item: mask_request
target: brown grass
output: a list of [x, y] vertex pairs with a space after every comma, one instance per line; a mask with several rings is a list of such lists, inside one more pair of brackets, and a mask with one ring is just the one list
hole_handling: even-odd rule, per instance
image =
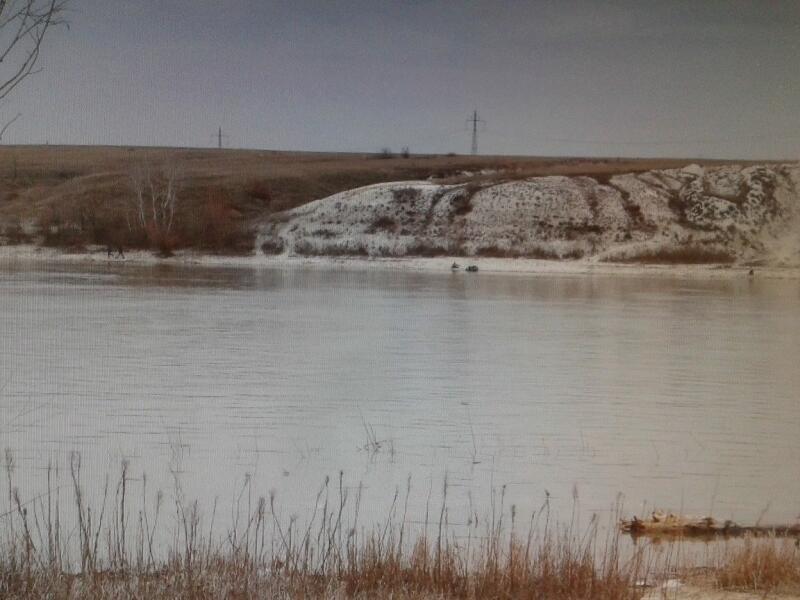
[[677, 264], [732, 264], [737, 258], [730, 252], [723, 249], [693, 244], [681, 245], [683, 246], [648, 249], [633, 253], [613, 255], [603, 258], [604, 262], [658, 264], [672, 265]]
[[458, 247], [447, 247], [438, 243], [433, 242], [426, 240], [417, 240], [407, 247], [404, 256], [433, 257], [464, 254]]
[[349, 243], [345, 241], [334, 242], [318, 246], [312, 242], [302, 239], [295, 242], [293, 248], [293, 252], [300, 256], [322, 256], [335, 257], [356, 256], [365, 257], [369, 255], [367, 247], [361, 243]]
[[716, 559], [716, 567], [712, 572], [712, 580], [715, 586], [722, 589], [761, 592], [773, 592], [800, 593], [800, 540], [785, 540], [748, 538], [743, 546], [720, 553]]
[[[424, 526], [412, 525], [407, 506], [413, 492], [410, 479], [404, 492], [397, 490], [384, 522], [363, 525], [358, 521], [362, 489], [348, 490], [340, 473], [338, 481], [326, 480], [317, 493], [312, 516], [302, 524], [298, 518], [280, 519], [275, 495], [255, 499], [249, 478], [232, 505], [233, 525], [224, 532], [215, 531], [216, 500], [208, 523], [197, 503], [186, 499], [176, 475], [171, 501], [158, 491], [153, 501], [147, 495], [146, 477], [141, 478], [141, 491], [133, 492], [134, 478], [124, 462], [115, 481], [106, 477], [105, 494], [94, 506], [83, 493], [79, 454], [72, 455], [67, 485], [58, 482], [53, 468], [46, 469], [47, 493], [25, 500], [13, 484], [13, 456], [7, 452], [8, 511], [2, 515], [0, 555], [0, 598], [240, 598], [263, 597], [310, 598], [549, 598], [635, 599], [641, 595], [633, 583], [646, 569], [641, 551], [628, 561], [621, 560], [615, 533], [600, 540], [596, 520], [581, 533], [551, 522], [548, 501], [525, 523], [519, 523], [515, 508], [505, 506], [505, 489], [497, 491], [486, 519], [473, 515], [459, 536], [448, 522], [447, 481], [442, 488], [442, 503], [432, 518], [426, 509]], [[72, 518], [75, 530], [65, 524]]]
[[[621, 600], [642, 598], [644, 589], [638, 582], [655, 582], [664, 567], [674, 573], [675, 564], [664, 564], [646, 547], [637, 547], [623, 560], [614, 522], [600, 535], [596, 517], [585, 530], [551, 522], [548, 500], [522, 523], [514, 507], [505, 505], [505, 488], [493, 491], [490, 513], [479, 518], [474, 510], [458, 534], [448, 521], [448, 481], [443, 483], [441, 504], [432, 517], [427, 509], [422, 525], [408, 516], [408, 501], [414, 492], [410, 478], [404, 491], [397, 489], [383, 523], [360, 524], [361, 489], [346, 488], [341, 472], [337, 481], [326, 480], [317, 493], [311, 517], [303, 522], [298, 518], [281, 519], [274, 494], [256, 498], [249, 477], [231, 505], [233, 524], [224, 531], [215, 530], [216, 499], [209, 520], [197, 502], [186, 499], [177, 474], [172, 495], [148, 494], [147, 476], [135, 477], [124, 462], [115, 480], [106, 476], [103, 497], [94, 505], [83, 493], [80, 456], [73, 453], [65, 483], [51, 466], [46, 471], [46, 493], [25, 499], [13, 484], [14, 456], [6, 451], [7, 511], [0, 515], [0, 598], [89, 598], [311, 598], [489, 599], [510, 598], [560, 600], [573, 599]], [[736, 550], [720, 550], [711, 583], [718, 588], [760, 591], [800, 589], [800, 560], [794, 546], [761, 539]]]
[[571, 259], [576, 260], [584, 257], [584, 252], [577, 248], [570, 249], [561, 255], [553, 249], [543, 246], [530, 246], [523, 248], [513, 248], [515, 247], [502, 248], [495, 245], [481, 246], [474, 251], [475, 256], [491, 258], [525, 258], [545, 260], [560, 260]]
[[32, 242], [32, 237], [23, 227], [19, 219], [13, 220], [0, 229], [3, 238], [5, 238], [5, 243], [9, 245], [26, 244]]
[[[398, 157], [376, 160], [380, 155], [286, 152], [239, 150], [72, 146], [1, 146], [0, 151], [0, 179], [4, 184], [0, 197], [0, 225], [24, 222], [38, 224], [44, 244], [72, 248], [111, 242], [129, 247], [152, 248], [162, 251], [191, 247], [210, 252], [242, 252], [245, 247], [252, 251], [252, 226], [270, 215], [332, 194], [368, 184], [433, 177], [446, 181], [472, 182], [474, 187], [500, 179], [515, 179], [539, 175], [590, 175], [605, 177], [618, 173], [682, 166], [693, 161], [674, 159], [601, 159], [469, 156], [424, 156]], [[179, 228], [169, 240], [156, 240], [145, 232], [129, 232], [126, 227], [125, 210], [131, 196], [130, 175], [135, 168], [145, 164], [157, 169], [167, 164], [181, 175]], [[482, 168], [498, 171], [492, 175], [477, 174]], [[12, 233], [8, 238], [11, 244], [19, 238]], [[716, 161], [699, 161], [709, 165]]]

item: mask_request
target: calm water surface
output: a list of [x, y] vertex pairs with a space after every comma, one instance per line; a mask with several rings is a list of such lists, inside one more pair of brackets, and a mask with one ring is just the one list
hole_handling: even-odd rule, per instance
[[[490, 491], [506, 484], [507, 502], [526, 512], [540, 507], [547, 489], [555, 509], [568, 518], [576, 491], [580, 513], [608, 512], [621, 492], [628, 512], [654, 506], [746, 521], [793, 521], [800, 508], [800, 281], [707, 281], [638, 277], [438, 274], [315, 268], [256, 269], [144, 268], [118, 264], [112, 267], [5, 266], [0, 272], [0, 436], [16, 457], [15, 483], [30, 495], [41, 491], [47, 462], [57, 465], [64, 480], [70, 451], [81, 452], [86, 486], [99, 486], [106, 472], [114, 475], [126, 459], [135, 478], [146, 472], [149, 486], [172, 489], [174, 472], [187, 496], [209, 506], [215, 497], [229, 503], [250, 477], [254, 496], [274, 491], [285, 511], [303, 515], [327, 475], [364, 488], [363, 513], [384, 515], [397, 486], [413, 485], [409, 513], [421, 515], [429, 494], [434, 503], [446, 478], [453, 522], [469, 501], [488, 510]], [[382, 445], [376, 453], [366, 449], [370, 431]]]

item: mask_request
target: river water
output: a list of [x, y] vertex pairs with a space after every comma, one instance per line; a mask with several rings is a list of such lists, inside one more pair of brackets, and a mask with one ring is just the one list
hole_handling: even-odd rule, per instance
[[389, 270], [299, 267], [246, 269], [124, 265], [71, 267], [20, 263], [0, 269], [0, 436], [14, 459], [13, 483], [28, 497], [42, 492], [48, 463], [65, 485], [71, 452], [80, 452], [84, 486], [97, 492], [106, 473], [115, 478], [125, 460], [137, 486], [146, 473], [149, 489], [176, 489], [207, 507], [216, 499], [229, 505], [249, 481], [248, 495], [274, 495], [287, 514], [307, 515], [326, 476], [362, 490], [362, 519], [382, 518], [397, 487], [403, 495], [411, 478], [409, 514], [421, 515], [428, 502], [436, 506], [446, 479], [450, 521], [457, 522], [470, 502], [480, 513], [501, 488], [521, 514], [539, 508], [547, 494], [558, 515], [608, 513], [620, 497], [626, 513], [661, 508], [751, 522], [791, 522], [800, 511], [800, 282], [788, 280], [705, 280], [639, 276], [579, 276], [396, 272]]

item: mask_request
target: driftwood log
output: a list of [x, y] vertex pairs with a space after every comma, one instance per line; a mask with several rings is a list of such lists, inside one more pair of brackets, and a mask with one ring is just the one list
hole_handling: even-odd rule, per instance
[[628, 520], [621, 520], [620, 529], [631, 536], [664, 537], [708, 538], [719, 537], [734, 537], [747, 535], [760, 536], [791, 537], [800, 537], [800, 523], [789, 525], [765, 525], [743, 526], [729, 520], [720, 522], [709, 516], [703, 517], [690, 517], [655, 511], [648, 519], [641, 519], [635, 516]]

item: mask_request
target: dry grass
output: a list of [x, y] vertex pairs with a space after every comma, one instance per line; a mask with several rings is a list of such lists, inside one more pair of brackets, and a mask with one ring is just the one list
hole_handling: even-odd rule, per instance
[[[472, 509], [465, 526], [457, 528], [449, 524], [447, 480], [443, 483], [441, 505], [416, 524], [408, 515], [409, 499], [414, 493], [410, 479], [404, 491], [396, 490], [385, 520], [374, 524], [360, 524], [361, 489], [346, 488], [341, 473], [337, 482], [326, 480], [317, 493], [310, 518], [281, 518], [274, 494], [255, 498], [249, 477], [231, 505], [232, 524], [222, 532], [215, 528], [217, 500], [208, 519], [197, 502], [186, 499], [176, 473], [173, 492], [148, 495], [147, 477], [134, 478], [124, 462], [115, 481], [106, 476], [103, 495], [93, 504], [85, 495], [79, 455], [73, 454], [65, 482], [51, 466], [46, 471], [47, 492], [27, 499], [13, 486], [14, 457], [7, 451], [5, 464], [8, 510], [0, 516], [0, 598], [144, 598], [325, 598], [472, 599], [625, 600], [642, 598], [645, 588], [639, 583], [656, 581], [660, 572], [682, 572], [671, 556], [650, 552], [651, 546], [637, 546], [623, 558], [613, 521], [601, 534], [595, 517], [586, 529], [551, 522], [548, 500], [522, 523], [514, 507], [505, 505], [505, 487], [493, 493], [489, 513], [480, 517]], [[743, 547], [719, 550], [710, 583], [717, 588], [762, 591], [800, 591], [800, 557], [792, 541], [748, 540]]]
[[196, 502], [185, 499], [177, 476], [171, 498], [160, 492], [148, 499], [146, 477], [141, 481], [141, 493], [133, 493], [133, 478], [124, 462], [115, 481], [106, 478], [103, 496], [92, 506], [82, 487], [80, 456], [73, 455], [65, 486], [51, 467], [47, 469], [47, 493], [26, 500], [13, 485], [13, 455], [6, 454], [9, 511], [2, 515], [0, 558], [0, 598], [241, 598], [262, 597], [311, 598], [464, 598], [633, 599], [642, 596], [634, 584], [647, 570], [643, 552], [638, 552], [629, 560], [621, 560], [615, 529], [600, 537], [595, 519], [585, 532], [551, 523], [548, 501], [522, 525], [514, 507], [505, 506], [505, 489], [497, 491], [486, 519], [473, 515], [459, 533], [448, 522], [447, 481], [443, 485], [441, 506], [425, 514], [424, 525], [413, 524], [407, 512], [413, 491], [410, 479], [404, 492], [397, 490], [384, 522], [364, 525], [359, 522], [362, 489], [348, 490], [340, 473], [338, 481], [325, 481], [317, 494], [311, 517], [302, 523], [297, 517], [281, 519], [274, 495], [255, 499], [249, 478], [232, 505], [233, 524], [223, 532], [215, 531], [216, 500], [209, 522]]
[[780, 592], [800, 594], [800, 540], [747, 538], [743, 546], [721, 552], [716, 558], [715, 568], [712, 572], [712, 581], [715, 586], [722, 589], [761, 592]]
[[736, 258], [730, 251], [711, 246], [703, 246], [695, 244], [687, 244], [682, 246], [648, 249], [631, 253], [620, 254], [604, 257], [604, 262], [674, 265], [677, 264], [730, 264], [735, 262]]
[[481, 246], [475, 249], [474, 255], [480, 257], [503, 258], [527, 258], [545, 260], [576, 260], [584, 257], [584, 252], [577, 247], [561, 253], [544, 245], [530, 246], [523, 248], [517, 248], [513, 247], [501, 248], [496, 245], [490, 246]]
[[[149, 247], [167, 253], [176, 248], [191, 247], [210, 252], [240, 252], [253, 250], [253, 226], [272, 214], [345, 190], [379, 182], [435, 178], [445, 181], [472, 181], [476, 187], [500, 179], [515, 179], [538, 175], [590, 175], [602, 179], [618, 173], [682, 166], [692, 161], [673, 159], [601, 159], [461, 156], [417, 156], [380, 159], [380, 155], [286, 152], [238, 150], [71, 146], [1, 146], [0, 151], [0, 179], [4, 183], [0, 198], [0, 226], [13, 225], [5, 239], [15, 244], [21, 231], [15, 225], [21, 222], [36, 225], [46, 244], [77, 249], [92, 244], [119, 244], [130, 247]], [[155, 239], [146, 232], [130, 232], [126, 226], [126, 207], [132, 196], [130, 177], [133, 170], [146, 164], [155, 170], [166, 166], [180, 174], [180, 206], [175, 233], [168, 239]]]

